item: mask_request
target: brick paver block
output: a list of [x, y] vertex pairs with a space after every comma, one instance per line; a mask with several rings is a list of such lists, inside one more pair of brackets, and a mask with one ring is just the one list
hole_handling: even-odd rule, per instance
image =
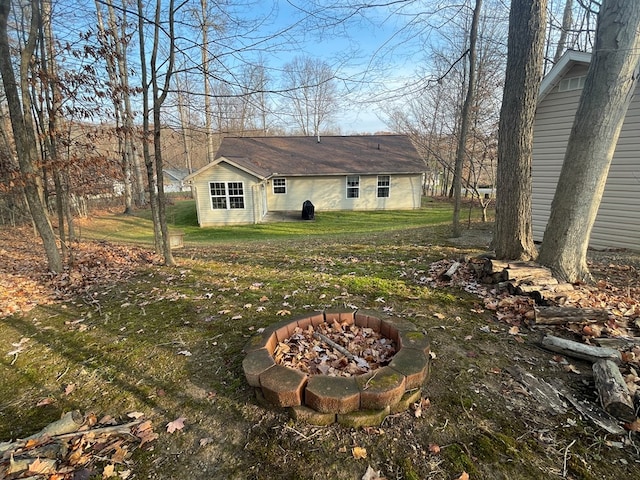
[[380, 425], [389, 414], [391, 407], [387, 406], [378, 410], [361, 410], [344, 414], [340, 414], [336, 415], [338, 423], [344, 426], [356, 428], [376, 426]]
[[301, 421], [310, 424], [320, 426], [327, 426], [336, 422], [336, 413], [321, 413], [311, 408], [301, 405], [303, 406], [295, 406], [290, 408], [291, 417], [296, 421]]
[[354, 311], [336, 310], [325, 310], [324, 314], [326, 323], [333, 324], [334, 320], [340, 323], [346, 322], [348, 324], [353, 324], [355, 312]]
[[399, 402], [390, 408], [390, 413], [394, 415], [405, 411], [409, 409], [411, 405], [417, 402], [421, 399], [422, 395], [422, 389], [417, 389], [408, 391], [404, 394]]
[[303, 393], [308, 377], [303, 372], [279, 365], [275, 365], [261, 374], [259, 378], [261, 387], [266, 400], [276, 406], [283, 407], [289, 407], [302, 405]]
[[250, 351], [242, 362], [242, 366], [247, 380], [250, 386], [257, 387], [261, 386], [259, 378], [264, 372], [276, 365], [271, 353], [265, 347], [260, 349]]
[[407, 348], [420, 350], [428, 355], [430, 351], [430, 343], [429, 339], [427, 335], [421, 332], [415, 330], [411, 331], [405, 331], [401, 330], [398, 334], [398, 350]]
[[360, 407], [360, 391], [355, 377], [340, 377], [321, 375], [311, 376], [308, 382], [305, 391], [305, 404], [319, 412], [326, 413], [332, 412], [337, 413], [347, 413], [356, 410]]
[[405, 392], [405, 376], [397, 371], [387, 366], [376, 370], [372, 373], [356, 377], [361, 393], [361, 397], [360, 408], [366, 410], [378, 410], [390, 405], [397, 403]]
[[405, 389], [409, 390], [420, 387], [428, 376], [429, 370], [429, 358], [422, 350], [403, 348], [394, 356], [388, 366], [392, 369], [400, 373], [405, 376]]

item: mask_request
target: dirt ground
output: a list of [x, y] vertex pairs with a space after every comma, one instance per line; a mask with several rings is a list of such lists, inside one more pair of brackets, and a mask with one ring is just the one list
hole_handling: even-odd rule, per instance
[[[395, 235], [392, 239], [355, 239], [322, 244], [305, 241], [305, 260], [290, 253], [301, 245], [254, 244], [249, 251], [230, 245], [213, 248], [187, 247], [177, 252], [178, 271], [158, 266], [158, 259], [143, 249], [105, 244], [92, 246], [86, 256], [93, 259], [81, 273], [43, 283], [31, 246], [4, 231], [1, 250], [0, 306], [2, 335], [10, 341], [19, 339], [18, 326], [27, 325], [32, 339], [62, 349], [98, 345], [102, 336], [109, 345], [101, 350], [104, 360], [83, 357], [70, 364], [68, 378], [77, 371], [78, 397], [51, 389], [45, 393], [57, 403], [49, 417], [70, 406], [86, 411], [93, 408], [143, 411], [153, 422], [158, 438], [118, 464], [113, 478], [166, 479], [203, 478], [248, 479], [540, 479], [606, 479], [637, 478], [640, 456], [636, 425], [624, 425], [623, 433], [611, 434], [583, 415], [564, 397], [557, 406], [544, 401], [518, 375], [524, 374], [562, 387], [568, 396], [599, 409], [590, 363], [549, 352], [539, 345], [545, 333], [581, 340], [582, 333], [563, 327], [536, 327], [514, 313], [528, 301], [508, 299], [503, 310], [488, 308], [492, 288], [476, 284], [466, 269], [450, 284], [439, 283], [434, 276], [449, 261], [485, 251], [491, 236], [490, 225], [477, 225], [459, 238], [420, 245], [422, 238], [439, 238], [430, 230]], [[293, 422], [288, 411], [262, 406], [242, 374], [243, 344], [277, 312], [319, 308], [326, 303], [333, 307], [375, 309], [410, 320], [430, 336], [433, 355], [430, 377], [423, 387], [422, 399], [405, 412], [386, 417], [380, 425], [362, 428], [322, 427]], [[55, 356], [33, 350], [13, 357], [4, 354], [14, 348], [8, 345], [2, 351], [2, 371], [17, 387], [0, 391], [0, 441], [32, 433], [48, 422], [24, 412], [42, 396], [44, 388], [17, 379], [38, 373], [38, 363]], [[638, 255], [632, 252], [591, 252], [592, 271], [600, 283], [590, 300], [605, 307], [631, 310], [639, 296]], [[232, 301], [248, 310], [249, 295], [283, 299], [261, 315], [229, 320]], [[147, 351], [141, 356], [118, 347], [142, 331], [155, 337], [145, 339]], [[356, 282], [351, 273], [359, 268], [386, 280], [372, 286]], [[281, 275], [280, 284], [261, 285], [254, 277], [266, 271]], [[167, 423], [184, 417], [184, 427], [169, 434]], [[60, 321], [84, 318], [85, 331]], [[86, 475], [101, 479], [103, 459]], [[622, 366], [625, 376], [636, 375], [634, 360]], [[127, 316], [129, 304], [137, 301], [138, 315]], [[96, 291], [104, 292], [104, 301], [96, 308]], [[629, 323], [623, 333], [639, 336]], [[58, 339], [52, 324], [66, 331]], [[100, 374], [100, 392], [92, 379]], [[156, 319], [165, 314], [180, 321]], [[124, 384], [129, 396], [118, 397]], [[136, 360], [127, 368], [124, 356]], [[630, 321], [638, 317], [633, 311], [626, 316]], [[159, 294], [151, 286], [164, 286]]]

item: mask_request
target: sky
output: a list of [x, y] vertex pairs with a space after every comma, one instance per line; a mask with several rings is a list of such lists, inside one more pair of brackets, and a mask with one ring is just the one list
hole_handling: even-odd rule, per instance
[[338, 126], [343, 134], [370, 133], [390, 130], [380, 117], [385, 115], [378, 103], [367, 103], [369, 99], [412, 79], [424, 53], [415, 40], [407, 37], [407, 20], [412, 18], [412, 12], [408, 9], [411, 2], [399, 2], [404, 8], [392, 12], [390, 7], [369, 7], [357, 11], [353, 8], [330, 9], [312, 7], [309, 1], [297, 0], [276, 0], [272, 2], [260, 2], [256, 17], [262, 16], [266, 19], [259, 33], [267, 36], [277, 32], [285, 32], [290, 38], [289, 48], [275, 49], [264, 56], [271, 66], [277, 68], [297, 55], [308, 56], [325, 61], [336, 69], [339, 82], [349, 93], [344, 98], [347, 102], [339, 117]]

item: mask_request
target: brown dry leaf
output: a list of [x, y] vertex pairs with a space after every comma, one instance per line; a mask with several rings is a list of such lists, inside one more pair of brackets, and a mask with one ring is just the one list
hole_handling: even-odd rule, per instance
[[50, 474], [55, 473], [55, 467], [56, 459], [45, 459], [41, 460], [40, 458], [36, 458], [29, 466], [28, 471], [29, 473], [42, 474]]
[[136, 411], [135, 411], [127, 414], [127, 415], [129, 418], [138, 419], [144, 416], [144, 413]]
[[447, 317], [444, 314], [437, 312], [433, 314], [434, 317], [441, 320]]
[[276, 315], [280, 316], [284, 316], [289, 315], [292, 313], [288, 310], [284, 309], [276, 312]]
[[55, 403], [55, 400], [51, 398], [43, 398], [42, 400], [38, 401], [39, 402], [35, 405], [39, 407], [49, 405]]
[[176, 431], [181, 430], [185, 427], [184, 422], [187, 419], [184, 417], [180, 417], [170, 422], [166, 425], [166, 429], [168, 433], [173, 433]]
[[428, 451], [431, 453], [435, 455], [439, 454], [441, 450], [441, 448], [439, 445], [430, 443], [428, 447]]
[[519, 327], [514, 325], [515, 326], [510, 327], [508, 333], [511, 335], [517, 335], [521, 332], [519, 332]]
[[636, 432], [640, 432], [640, 418], [635, 418], [637, 419], [633, 422], [624, 424], [624, 426], [627, 430]]
[[367, 451], [365, 448], [359, 447], [353, 447], [352, 450], [352, 454], [354, 459], [363, 459], [367, 457]]
[[107, 478], [115, 476], [115, 466], [112, 464], [108, 464], [110, 465], [105, 466], [102, 473], [103, 477], [103, 478]]
[[380, 471], [373, 470], [371, 466], [368, 466], [367, 470], [362, 478], [362, 480], [386, 480], [386, 477], [382, 477]]
[[461, 472], [463, 473], [455, 480], [468, 480], [470, 479], [469, 474], [465, 471]]

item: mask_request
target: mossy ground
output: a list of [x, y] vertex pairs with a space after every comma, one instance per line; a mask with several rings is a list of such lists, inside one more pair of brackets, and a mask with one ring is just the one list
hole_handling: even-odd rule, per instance
[[[541, 376], [566, 377], [566, 373], [549, 363], [551, 356], [536, 347], [535, 332], [524, 332], [522, 344], [482, 306], [480, 299], [457, 289], [435, 290], [421, 283], [432, 261], [480, 252], [480, 245], [458, 246], [448, 241], [448, 223], [371, 233], [194, 244], [175, 252], [178, 267], [153, 266], [140, 270], [131, 279], [87, 291], [70, 301], [38, 307], [26, 314], [0, 320], [0, 441], [27, 436], [72, 409], [120, 418], [133, 411], [141, 411], [151, 418], [160, 437], [152, 449], [134, 453], [134, 478], [316, 479], [360, 479], [369, 465], [390, 479], [453, 479], [465, 471], [474, 479], [607, 479], [634, 478], [640, 459], [634, 439], [611, 439], [571, 411], [565, 416], [550, 415], [515, 383], [504, 368], [517, 363]], [[359, 308], [407, 318], [430, 336], [433, 358], [430, 377], [423, 390], [431, 405], [418, 416], [411, 410], [387, 417], [380, 427], [353, 429], [337, 425], [317, 427], [292, 422], [287, 411], [263, 408], [242, 376], [243, 345], [260, 329], [284, 318], [326, 308]], [[166, 423], [185, 416], [185, 430], [171, 434], [165, 432]], [[13, 356], [6, 355], [21, 338], [29, 338], [25, 351]], [[355, 460], [351, 453], [354, 446], [366, 448], [367, 458]], [[44, 397], [52, 400], [45, 406], [36, 406]], [[438, 454], [429, 445], [439, 445]]]

